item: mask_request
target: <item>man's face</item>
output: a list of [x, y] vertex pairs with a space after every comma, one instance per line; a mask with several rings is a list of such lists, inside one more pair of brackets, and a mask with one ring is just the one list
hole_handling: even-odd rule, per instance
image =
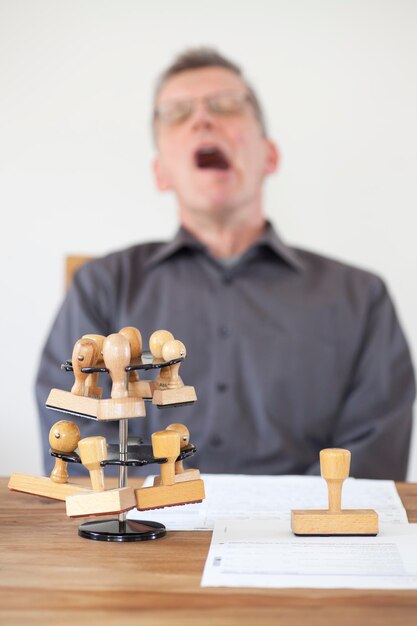
[[[261, 189], [264, 176], [276, 170], [277, 154], [275, 146], [263, 136], [259, 121], [255, 117], [253, 106], [247, 96], [248, 92], [244, 82], [230, 70], [218, 66], [185, 71], [170, 78], [160, 91], [156, 104], [164, 114], [168, 111], [172, 116], [157, 118], [155, 131], [158, 153], [154, 164], [157, 183], [160, 190], [173, 190], [177, 197], [181, 211], [225, 214], [245, 207], [251, 211], [260, 210]], [[175, 119], [171, 112], [185, 110], [188, 105], [192, 111]], [[236, 102], [240, 102], [241, 106], [236, 108]], [[211, 98], [211, 107], [206, 98]], [[176, 103], [173, 110], [172, 103]]]

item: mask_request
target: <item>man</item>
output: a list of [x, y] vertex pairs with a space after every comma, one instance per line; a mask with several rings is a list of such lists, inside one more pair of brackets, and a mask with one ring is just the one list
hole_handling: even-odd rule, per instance
[[[147, 436], [173, 422], [185, 422], [199, 451], [194, 462], [202, 471], [263, 474], [318, 473], [318, 450], [327, 447], [346, 447], [352, 451], [351, 474], [358, 477], [404, 479], [406, 474], [415, 386], [409, 352], [391, 301], [382, 280], [369, 273], [284, 244], [264, 217], [262, 197], [263, 180], [277, 168], [278, 151], [267, 135], [259, 101], [237, 66], [212, 50], [200, 49], [183, 53], [162, 76], [155, 95], [154, 130], [157, 154], [153, 165], [159, 190], [172, 190], [177, 198], [181, 228], [172, 242], [138, 245], [93, 261], [79, 270], [54, 324], [43, 353], [36, 387], [44, 442], [57, 415], [43, 407], [50, 387], [70, 388], [72, 377], [59, 371], [59, 364], [71, 355], [73, 343], [85, 333], [110, 334], [127, 325], [138, 326], [146, 343], [153, 330], [165, 328], [185, 343], [189, 354], [180, 371], [185, 383], [195, 385], [199, 401], [188, 407], [159, 411], [151, 407], [145, 420], [130, 420], [130, 432]], [[82, 435], [103, 434], [116, 441], [116, 425], [79, 421]]]

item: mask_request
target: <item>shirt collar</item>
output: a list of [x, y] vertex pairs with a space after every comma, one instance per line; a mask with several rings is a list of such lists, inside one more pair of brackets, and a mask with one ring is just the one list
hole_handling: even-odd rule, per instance
[[[295, 249], [286, 245], [278, 235], [271, 223], [267, 220], [265, 230], [261, 236], [243, 256], [253, 254], [254, 249], [267, 248], [274, 252], [280, 259], [284, 261], [291, 267], [302, 272], [304, 266]], [[150, 267], [158, 264], [173, 256], [181, 250], [188, 249], [200, 251], [208, 254], [206, 246], [199, 241], [188, 231], [184, 227], [180, 227], [175, 236], [172, 240], [161, 245], [154, 253], [149, 255], [145, 265]]]
[[279, 236], [270, 221], [267, 221], [264, 232], [254, 246], [268, 248], [274, 252], [279, 258], [283, 260], [291, 267], [302, 272], [304, 269], [304, 265], [297, 252], [294, 248], [289, 247]]
[[152, 254], [150, 254], [146, 262], [146, 266], [154, 266], [164, 261], [168, 258], [175, 255], [178, 252], [183, 249], [191, 249], [203, 251], [207, 248], [184, 228], [180, 227], [175, 236], [171, 241], [164, 243]]

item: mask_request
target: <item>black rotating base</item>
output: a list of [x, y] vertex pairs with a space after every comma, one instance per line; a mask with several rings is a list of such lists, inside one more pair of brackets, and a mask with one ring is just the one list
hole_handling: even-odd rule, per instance
[[143, 541], [155, 539], [162, 537], [166, 534], [166, 529], [164, 525], [160, 523], [151, 521], [141, 521], [129, 520], [123, 521], [115, 520], [109, 520], [88, 522], [81, 525], [78, 532], [79, 536], [89, 539], [99, 541], [120, 542]]

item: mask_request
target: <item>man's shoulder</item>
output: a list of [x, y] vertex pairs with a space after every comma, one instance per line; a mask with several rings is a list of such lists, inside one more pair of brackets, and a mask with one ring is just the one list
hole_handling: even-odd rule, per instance
[[312, 281], [318, 284], [329, 285], [336, 291], [349, 289], [369, 292], [375, 294], [386, 290], [385, 282], [381, 276], [374, 271], [359, 265], [303, 248], [293, 247], [293, 249], [304, 268], [308, 282]]
[[109, 266], [114, 265], [124, 264], [129, 262], [134, 263], [136, 267], [141, 266], [145, 266], [150, 259], [162, 248], [167, 245], [167, 241], [153, 241], [149, 242], [140, 243], [109, 252], [96, 260], [99, 262]]
[[150, 242], [140, 243], [111, 251], [93, 258], [86, 264], [91, 267], [99, 267], [101, 266], [109, 268], [116, 267], [130, 263], [134, 263], [137, 267], [141, 265], [145, 265], [150, 258], [163, 247], [168, 243], [165, 241]]
[[149, 261], [160, 249], [166, 245], [165, 241], [149, 242], [141, 243], [118, 249], [92, 258], [78, 269], [74, 277], [76, 282], [87, 283], [113, 284], [115, 281], [124, 280], [130, 276], [133, 272], [137, 281], [145, 271]]

